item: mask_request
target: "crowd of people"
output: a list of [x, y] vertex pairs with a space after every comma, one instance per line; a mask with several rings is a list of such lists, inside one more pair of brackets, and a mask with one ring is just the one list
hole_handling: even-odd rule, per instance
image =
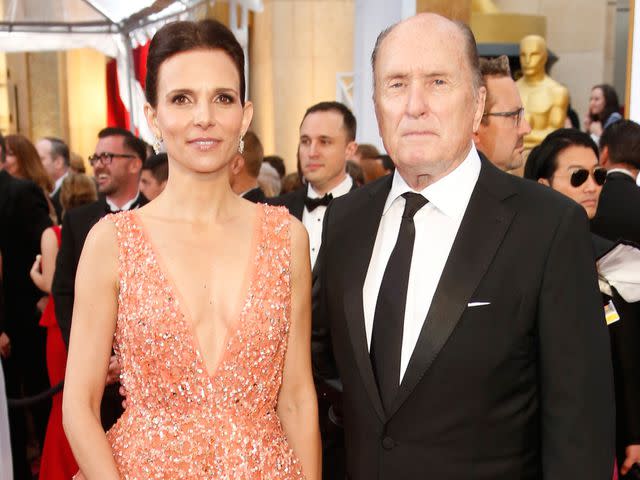
[[296, 172], [288, 172], [281, 156], [265, 156], [260, 138], [250, 128], [254, 105], [245, 99], [244, 59], [241, 47], [227, 28], [215, 21], [169, 23], [151, 41], [147, 65], [145, 116], [157, 140], [151, 146], [124, 128], [108, 127], [98, 132], [89, 175], [62, 138], [0, 137], [0, 479], [205, 479], [483, 479], [640, 478], [640, 246], [640, 124], [622, 118], [616, 93], [609, 85], [595, 85], [584, 124], [556, 130], [529, 152], [523, 140], [532, 130], [506, 57], [480, 59], [469, 27], [433, 14], [421, 14], [386, 29], [377, 39], [372, 56], [375, 111], [385, 150], [356, 142], [357, 120], [348, 107], [332, 100], [310, 105], [300, 120]]

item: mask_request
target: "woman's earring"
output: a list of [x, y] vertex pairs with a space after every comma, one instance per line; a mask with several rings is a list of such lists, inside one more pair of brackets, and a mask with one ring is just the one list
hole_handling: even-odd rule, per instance
[[162, 149], [162, 139], [156, 137], [154, 142], [153, 145], [154, 152], [157, 154], [161, 153]]
[[241, 137], [239, 141], [238, 147], [238, 151], [241, 155], [243, 153], [244, 149], [244, 141], [242, 137]]

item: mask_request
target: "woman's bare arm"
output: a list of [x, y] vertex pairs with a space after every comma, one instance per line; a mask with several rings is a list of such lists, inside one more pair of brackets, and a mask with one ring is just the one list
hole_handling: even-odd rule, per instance
[[284, 366], [283, 381], [279, 397], [277, 412], [292, 449], [301, 462], [304, 474], [307, 480], [321, 480], [321, 447], [317, 408], [317, 402], [311, 367], [311, 275], [308, 238], [305, 228], [298, 220], [292, 218], [291, 231], [291, 319], [287, 353]]
[[114, 225], [110, 222], [100, 222], [90, 231], [83, 249], [76, 277], [73, 315], [63, 400], [63, 425], [77, 462], [86, 479], [115, 480], [120, 478], [114, 461], [111, 447], [107, 440], [100, 421], [100, 405], [104, 389], [116, 323], [118, 286], [118, 250]]
[[41, 290], [46, 293], [50, 293], [54, 274], [57, 254], [59, 249], [56, 235], [52, 228], [48, 228], [42, 233], [41, 242], [41, 254], [34, 263], [30, 273], [32, 279], [35, 285]]

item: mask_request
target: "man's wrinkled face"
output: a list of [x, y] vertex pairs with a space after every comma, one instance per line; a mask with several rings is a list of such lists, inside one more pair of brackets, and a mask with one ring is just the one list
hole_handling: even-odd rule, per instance
[[480, 121], [484, 104], [484, 88], [474, 93], [472, 72], [466, 56], [464, 39], [458, 28], [440, 19], [433, 21], [429, 18], [422, 19], [414, 18], [394, 28], [382, 42], [377, 56], [374, 74], [375, 80], [374, 102], [379, 129], [385, 148], [401, 174], [421, 175], [425, 174], [434, 175], [446, 171], [453, 163], [462, 161], [470, 148], [473, 132]]

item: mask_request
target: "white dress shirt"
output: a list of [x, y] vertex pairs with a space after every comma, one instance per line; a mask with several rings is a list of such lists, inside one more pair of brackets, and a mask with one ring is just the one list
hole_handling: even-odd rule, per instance
[[138, 201], [140, 194], [140, 192], [138, 192], [135, 197], [134, 197], [126, 203], [121, 207], [119, 207], [107, 198], [105, 198], [107, 204], [112, 212], [125, 211], [126, 211], [130, 210], [133, 204], [137, 201]]
[[64, 180], [69, 174], [68, 170], [64, 175], [59, 178], [55, 181], [54, 187], [49, 197], [53, 197], [58, 191], [61, 187], [62, 184]]
[[[445, 177], [427, 187], [419, 193], [430, 201], [414, 215], [415, 233], [415, 240], [411, 263], [405, 310], [400, 369], [400, 381], [402, 381], [428, 312], [443, 270], [478, 178], [482, 164], [473, 145], [465, 160], [453, 171]], [[377, 298], [385, 269], [398, 237], [405, 201], [401, 195], [412, 190], [396, 169], [390, 191], [385, 204], [366, 278], [363, 287], [363, 303], [367, 341], [370, 347]]]
[[[302, 222], [306, 228], [309, 236], [310, 246], [310, 253], [311, 267], [314, 267], [321, 244], [322, 228], [324, 216], [327, 208], [326, 206], [318, 206], [313, 211], [309, 212], [305, 205], [303, 212]], [[347, 174], [345, 179], [338, 185], [328, 192], [335, 198], [346, 194], [350, 191], [353, 185], [353, 179]], [[321, 197], [313, 188], [309, 183], [307, 195], [310, 198], [319, 198]]]

